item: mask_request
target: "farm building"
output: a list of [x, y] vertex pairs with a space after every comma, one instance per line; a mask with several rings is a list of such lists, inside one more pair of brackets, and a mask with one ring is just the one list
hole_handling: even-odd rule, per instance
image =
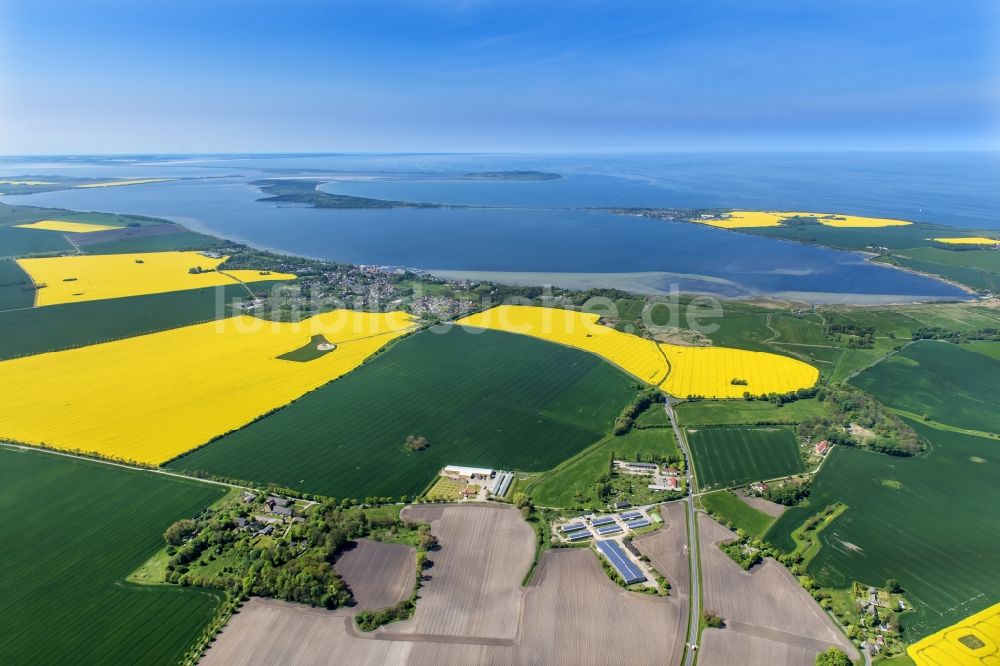
[[674, 491], [678, 489], [678, 481], [677, 477], [665, 477], [661, 483], [648, 484], [648, 489], [656, 491]]
[[636, 474], [656, 474], [659, 468], [657, 464], [645, 462], [614, 460], [615, 466], [620, 468], [629, 473]]
[[494, 478], [496, 474], [495, 470], [490, 469], [452, 465], [448, 465], [442, 470], [441, 475], [458, 480], [486, 480]]
[[497, 497], [504, 497], [507, 493], [513, 480], [513, 474], [508, 472], [496, 474], [494, 482], [490, 490], [491, 494]]
[[607, 559], [622, 578], [629, 585], [641, 582], [646, 580], [645, 576], [636, 564], [631, 560], [627, 554], [618, 543], [612, 540], [605, 540], [603, 541], [598, 541], [596, 545], [600, 553]]
[[828, 452], [829, 448], [829, 442], [826, 440], [822, 440], [815, 445], [814, 449], [816, 454], [822, 456]]

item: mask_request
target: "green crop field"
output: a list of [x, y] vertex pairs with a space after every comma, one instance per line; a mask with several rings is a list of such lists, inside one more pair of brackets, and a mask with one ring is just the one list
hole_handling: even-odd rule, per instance
[[918, 328], [932, 326], [955, 330], [963, 331], [1000, 326], [1000, 310], [967, 304], [937, 304], [934, 305], [913, 306], [899, 309], [916, 322]]
[[18, 257], [32, 254], [65, 253], [75, 250], [61, 232], [17, 228], [14, 226], [46, 219], [53, 219], [118, 226], [153, 224], [163, 221], [145, 217], [103, 213], [83, 213], [64, 210], [26, 206], [12, 206], [0, 203], [0, 257]]
[[1000, 361], [1000, 341], [974, 341], [962, 346], [964, 349], [984, 355], [995, 360]]
[[775, 518], [748, 505], [730, 491], [718, 491], [701, 496], [700, 501], [706, 510], [718, 514], [738, 528], [753, 536], [762, 537], [774, 522]]
[[694, 461], [694, 468], [699, 489], [732, 487], [754, 481], [780, 477], [803, 471], [804, 465], [799, 454], [799, 447], [791, 430], [785, 427], [709, 427], [697, 429], [689, 428], [686, 433]]
[[223, 495], [220, 487], [38, 452], [0, 448], [0, 498], [7, 518], [0, 522], [0, 543], [4, 544], [4, 573], [0, 578], [0, 656], [0, 661], [11, 664], [96, 663], [176, 664], [217, 608], [220, 597], [215, 592], [157, 585], [143, 586], [126, 583], [123, 579], [163, 545], [162, 532], [176, 519], [192, 515]]
[[35, 294], [30, 278], [13, 260], [5, 259], [0, 259], [0, 312], [13, 309], [28, 308], [33, 307]]
[[205, 250], [225, 246], [226, 242], [217, 238], [185, 230], [175, 234], [143, 236], [135, 237], [88, 245], [83, 248], [87, 254], [110, 254], [196, 250]]
[[675, 408], [678, 419], [681, 424], [687, 426], [718, 425], [729, 424], [737, 425], [782, 424], [795, 424], [813, 416], [819, 416], [825, 413], [824, 407], [815, 399], [803, 399], [777, 406], [767, 401], [726, 400], [720, 401], [699, 401], [682, 403]]
[[869, 392], [888, 406], [920, 417], [927, 413], [932, 420], [958, 427], [988, 432], [1000, 432], [1000, 421], [997, 417], [997, 397], [1000, 393], [1000, 362], [951, 343], [934, 341], [921, 341], [892, 356], [853, 379], [852, 383]]
[[1000, 274], [979, 268], [956, 265], [944, 264], [908, 256], [897, 255], [892, 258], [900, 265], [907, 268], [925, 273], [932, 273], [962, 284], [975, 290], [986, 291], [997, 291], [1000, 287]]
[[[528, 491], [536, 503], [543, 506], [569, 507], [578, 506], [601, 506], [594, 492], [594, 484], [610, 471], [611, 458], [633, 459], [637, 457], [647, 458], [673, 455], [679, 452], [672, 430], [668, 428], [648, 428], [644, 429], [634, 429], [622, 436], [611, 436], [580, 454], [568, 460], [529, 485]], [[578, 502], [578, 492], [584, 499]]]
[[777, 342], [793, 345], [806, 345], [833, 346], [834, 342], [826, 336], [824, 331], [825, 327], [821, 319], [816, 314], [807, 314], [799, 316], [784, 314], [771, 315], [770, 324], [778, 333]]
[[55, 232], [18, 228], [11, 226], [0, 226], [0, 257], [19, 257], [31, 255], [64, 252], [70, 252], [72, 248], [63, 235]]
[[824, 226], [819, 224], [783, 226], [740, 230], [752, 234], [819, 244], [842, 249], [864, 249], [874, 244], [892, 249], [899, 249], [933, 245], [927, 238], [937, 236], [954, 235], [954, 228], [937, 225], [920, 223], [907, 226], [878, 228], [841, 228]]
[[844, 589], [856, 580], [868, 585], [881, 585], [889, 578], [897, 578], [917, 611], [900, 616], [910, 642], [1000, 601], [1000, 523], [991, 501], [1000, 485], [1000, 449], [994, 440], [934, 429], [917, 422], [910, 422], [920, 435], [930, 441], [933, 447], [925, 456], [901, 458], [836, 446], [815, 480], [807, 505], [790, 509], [782, 515], [767, 534], [768, 540], [790, 552], [794, 546], [790, 533], [810, 515], [839, 500], [850, 508], [819, 535], [822, 546], [807, 570], [821, 585]]
[[961, 250], [932, 247], [923, 247], [904, 250], [899, 253], [912, 258], [944, 265], [978, 269], [995, 274], [1000, 273], [1000, 252], [990, 249]]
[[860, 327], [871, 327], [875, 329], [877, 336], [886, 336], [890, 334], [904, 340], [910, 337], [912, 330], [923, 326], [920, 322], [906, 314], [902, 308], [853, 308], [833, 307], [825, 313], [830, 323], [841, 324], [854, 324]]
[[[309, 394], [288, 407], [173, 462], [171, 467], [278, 484], [336, 497], [417, 495], [444, 464], [456, 464], [544, 471], [589, 446], [610, 431], [615, 417], [636, 391], [630, 380], [615, 368], [584, 352], [518, 335], [488, 331], [473, 333], [457, 326], [443, 335], [430, 331], [408, 337], [349, 375]], [[431, 447], [416, 453], [403, 447], [407, 435], [427, 437]]]
[[[235, 299], [246, 299], [250, 296], [241, 284], [134, 297], [55, 305], [0, 313], [0, 360], [98, 343], [211, 320], [219, 316], [230, 316], [236, 312], [228, 305]], [[254, 289], [265, 289], [273, 283], [254, 283]]]

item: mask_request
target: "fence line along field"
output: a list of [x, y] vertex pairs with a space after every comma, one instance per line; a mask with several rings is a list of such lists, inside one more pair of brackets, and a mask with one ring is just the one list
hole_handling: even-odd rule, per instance
[[98, 463], [0, 447], [0, 498], [9, 516], [30, 516], [30, 520], [5, 520], [0, 523], [0, 543], [4, 544], [5, 575], [0, 576], [0, 624], [0, 656], [9, 664], [80, 663], [123, 663], [176, 664], [217, 608], [220, 598], [216, 592], [156, 585], [142, 586], [124, 582], [125, 577], [163, 545], [162, 532], [175, 520], [195, 514], [224, 494], [219, 486], [127, 470]]
[[170, 251], [128, 254], [86, 255], [18, 259], [17, 263], [30, 276], [37, 288], [36, 306], [45, 306], [63, 303], [81, 302], [268, 280], [293, 280], [294, 275], [264, 271], [242, 270], [223, 271], [217, 270], [227, 257], [191, 251]]
[[808, 566], [808, 573], [821, 585], [844, 589], [856, 581], [866, 585], [880, 585], [889, 578], [897, 578], [914, 610], [899, 616], [908, 640], [912, 641], [942, 628], [1000, 600], [1000, 529], [984, 509], [1000, 484], [1000, 450], [991, 439], [931, 428], [916, 421], [910, 423], [931, 445], [929, 452], [921, 456], [902, 458], [836, 446], [814, 481], [807, 504], [786, 510], [766, 535], [767, 540], [789, 552], [795, 547], [790, 533], [811, 515], [839, 501], [847, 505], [847, 511], [819, 534], [821, 547]]
[[[633, 383], [623, 373], [589, 354], [520, 336], [455, 327], [439, 335], [434, 329], [408, 337], [346, 377], [305, 396], [288, 407], [175, 461], [170, 467], [187, 471], [199, 470], [234, 478], [269, 482], [336, 497], [418, 495], [446, 464], [461, 464], [533, 471], [548, 470], [607, 435], [623, 406], [636, 395]], [[410, 435], [426, 438], [431, 446], [421, 451], [408, 451], [404, 445]]]
[[[145, 464], [158, 464], [249, 422], [354, 369], [384, 345], [414, 327], [411, 316], [404, 313], [364, 313], [337, 309], [298, 323], [267, 322], [244, 315], [123, 340], [0, 362], [0, 389], [6, 397], [0, 407], [0, 438], [66, 450], [78, 450]], [[337, 346], [334, 350], [308, 362], [283, 361], [277, 357], [302, 346], [318, 333]]]
[[720, 347], [689, 347], [656, 342], [618, 331], [600, 323], [599, 315], [545, 307], [502, 305], [458, 320], [460, 324], [527, 335], [584, 350], [601, 356], [644, 382], [660, 386], [663, 390], [678, 397], [699, 396], [713, 398], [741, 398], [747, 391], [756, 396], [774, 392], [783, 393], [812, 386], [819, 378], [819, 371], [810, 365], [789, 357], [775, 354]]
[[804, 470], [795, 436], [789, 428], [779, 427], [722, 427], [688, 428], [687, 435], [695, 465], [695, 471], [700, 489], [733, 487], [753, 481], [770, 479], [797, 473]]

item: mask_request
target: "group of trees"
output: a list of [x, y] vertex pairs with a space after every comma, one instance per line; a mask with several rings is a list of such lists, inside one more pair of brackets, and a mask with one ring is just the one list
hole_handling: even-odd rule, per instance
[[778, 406], [799, 400], [807, 399], [815, 397], [819, 389], [816, 387], [809, 387], [783, 393], [772, 392], [767, 394], [757, 395], [752, 394], [748, 391], [743, 392], [743, 398], [748, 401], [758, 400], [765, 401]]
[[[314, 507], [306, 522], [292, 524], [285, 539], [259, 539], [251, 515], [253, 507], [216, 511], [208, 510], [196, 518], [178, 521], [169, 527], [164, 534], [169, 556], [165, 577], [167, 582], [216, 588], [238, 594], [264, 596], [334, 609], [349, 602], [351, 594], [333, 568], [334, 561], [350, 542], [378, 530], [401, 526], [399, 519], [370, 519], [359, 509], [347, 508], [330, 499]], [[201, 568], [220, 558], [225, 558], [226, 565], [210, 576], [202, 573]], [[247, 520], [252, 529], [245, 529], [236, 522], [239, 517]]]
[[831, 647], [816, 656], [815, 661], [815, 666], [852, 666], [853, 662], [846, 653], [835, 647]]
[[939, 327], [921, 327], [913, 331], [912, 336], [914, 340], [924, 339], [943, 340], [955, 343], [961, 343], [966, 341], [977, 340], [1000, 341], [1000, 329], [990, 327], [978, 329], [970, 331], [961, 331]]
[[430, 446], [430, 445], [426, 437], [410, 435], [406, 439], [404, 445], [406, 449], [412, 452], [416, 452], [424, 450]]
[[760, 495], [770, 501], [786, 506], [793, 506], [797, 504], [807, 497], [811, 490], [811, 479], [798, 483], [787, 481], [781, 485], [774, 484], [768, 485]]
[[[808, 441], [817, 442], [825, 439], [832, 444], [861, 447], [895, 456], [911, 456], [924, 450], [923, 442], [914, 430], [867, 393], [849, 385], [838, 385], [817, 390], [817, 396], [828, 409], [828, 415], [810, 417], [797, 425], [797, 435]], [[871, 432], [870, 436], [857, 437], [847, 430], [852, 423]]]
[[624, 435], [634, 427], [636, 420], [641, 413], [655, 403], [662, 403], [665, 399], [662, 393], [658, 390], [654, 388], [647, 388], [639, 391], [634, 399], [624, 407], [615, 422], [613, 432], [617, 436]]
[[849, 348], [864, 349], [874, 348], [875, 332], [874, 326], [862, 326], [852, 322], [832, 322], [827, 325], [825, 330], [827, 337], [834, 338], [843, 343], [845, 334], [847, 337], [846, 343]]
[[725, 627], [725, 620], [715, 612], [704, 610], [702, 613], [702, 623], [704, 627], [720, 629]]
[[738, 540], [726, 543], [720, 544], [719, 548], [725, 553], [744, 570], [748, 570], [763, 560], [760, 550], [751, 545], [746, 539], [738, 539]]

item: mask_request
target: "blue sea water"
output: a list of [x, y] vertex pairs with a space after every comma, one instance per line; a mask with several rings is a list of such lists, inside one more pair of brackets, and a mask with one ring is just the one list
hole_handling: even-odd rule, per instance
[[[640, 206], [799, 209], [894, 217], [980, 229], [1000, 228], [1000, 164], [995, 153], [935, 154], [745, 154], [601, 156], [424, 155], [198, 156], [0, 160], [0, 175], [49, 174], [112, 177], [215, 177], [157, 184], [3, 197], [7, 203], [144, 214], [169, 218], [222, 236], [281, 251], [341, 261], [455, 271], [538, 274], [608, 274], [608, 286], [621, 286], [621, 274], [652, 274], [656, 290], [677, 282], [686, 291], [709, 291], [728, 296], [795, 294], [815, 302], [957, 298], [963, 292], [942, 282], [865, 262], [859, 255], [750, 236], [695, 225], [617, 216], [587, 208]], [[250, 182], [268, 177], [317, 177], [328, 181], [322, 189], [357, 196], [472, 206], [452, 209], [322, 210], [258, 202], [262, 194]], [[464, 173], [519, 169], [560, 173], [563, 179], [533, 182], [467, 180]]]

